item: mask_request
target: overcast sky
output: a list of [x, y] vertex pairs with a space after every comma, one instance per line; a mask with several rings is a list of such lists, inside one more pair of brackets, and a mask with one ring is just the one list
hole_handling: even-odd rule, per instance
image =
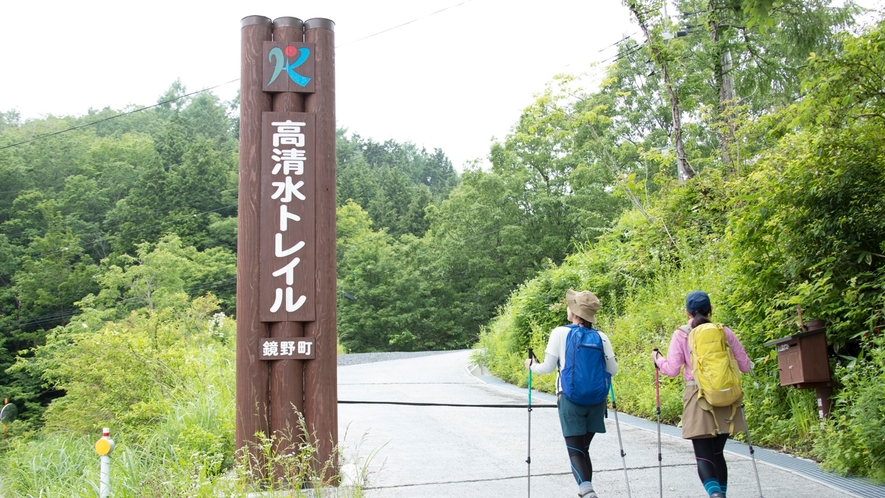
[[376, 141], [391, 139], [446, 152], [459, 172], [465, 161], [485, 158], [493, 139], [502, 140], [519, 118], [521, 112], [557, 73], [586, 73], [594, 62], [609, 61], [616, 53], [615, 43], [625, 36], [639, 37], [628, 11], [619, 0], [360, 0], [248, 1], [158, 0], [138, 2], [86, 0], [1, 1], [0, 6], [0, 111], [17, 109], [25, 119], [48, 115], [81, 115], [92, 109], [153, 105], [177, 78], [191, 91], [218, 86], [213, 92], [226, 101], [233, 98], [240, 85], [240, 20], [247, 16], [325, 18], [335, 21], [337, 125]]
[[213, 91], [224, 100], [231, 100], [240, 86], [240, 20], [247, 16], [325, 18], [335, 21], [337, 125], [377, 142], [389, 139], [445, 151], [459, 171], [464, 161], [486, 157], [493, 138], [502, 140], [534, 97], [558, 73], [578, 73], [615, 54], [614, 42], [637, 31], [620, 0], [360, 0], [212, 2], [194, 0], [130, 2], [52, 0], [39, 2], [0, 1], [0, 111], [15, 109], [26, 119], [48, 115], [81, 115], [92, 109], [153, 105], [178, 77], [190, 91], [222, 85]]

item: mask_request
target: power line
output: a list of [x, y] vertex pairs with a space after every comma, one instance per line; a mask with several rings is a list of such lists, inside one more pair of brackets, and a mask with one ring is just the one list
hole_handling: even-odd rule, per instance
[[[154, 108], [221, 87], [228, 84], [240, 81], [240, 77], [226, 82], [171, 99], [159, 102], [153, 105], [143, 107], [65, 129], [54, 132], [36, 136], [30, 139], [0, 147], [0, 151], [29, 143], [45, 138], [65, 133], [122, 117], [131, 114]], [[350, 42], [335, 47], [338, 48], [362, 41], [394, 30], [425, 19], [468, 3], [473, 0], [467, 0], [462, 2], [419, 17], [393, 27], [382, 30]]]
[[78, 125], [54, 132], [38, 135], [30, 139], [0, 147], [0, 151], [10, 148], [22, 145], [53, 136], [96, 125], [100, 123], [110, 121], [121, 117], [161, 106], [170, 103], [201, 93], [212, 90], [239, 80], [240, 78], [233, 80], [187, 94], [171, 99], [159, 102], [153, 105], [143, 107], [86, 123]]
[[[7, 332], [15, 330], [24, 330], [29, 327], [36, 326], [43, 330], [42, 324], [56, 324], [52, 327], [63, 326], [58, 322], [66, 321], [81, 314], [81, 309], [69, 309], [63, 311], [42, 315], [29, 317], [23, 320], [17, 325], [13, 323], [7, 324], [0, 328], [0, 332]], [[183, 289], [189, 296], [193, 296], [197, 292], [217, 291], [235, 287], [237, 276], [228, 278], [214, 281], [205, 285], [194, 285], [187, 289]], [[142, 297], [134, 296], [115, 301], [113, 305], [125, 305], [132, 302], [143, 300]]]
[[[175, 223], [181, 220], [205, 215], [231, 208], [237, 207], [237, 204], [231, 204], [197, 213], [185, 214], [153, 225], [145, 226], [141, 226], [136, 229], [124, 232], [117, 232], [106, 237], [100, 235], [93, 239], [83, 239], [83, 244], [86, 245], [90, 244], [94, 245], [103, 242], [108, 242], [119, 237]], [[8, 237], [16, 238], [27, 235], [26, 231], [13, 234], [2, 234]], [[36, 255], [38, 257], [42, 257], [60, 253], [60, 251], [53, 251]]]
[[617, 62], [623, 58], [633, 54], [642, 49], [645, 45], [644, 43], [642, 44], [638, 44], [634, 47], [628, 49], [624, 53], [620, 53], [614, 56], [608, 58], [602, 61], [603, 63], [611, 61], [612, 62]]
[[625, 36], [621, 39], [616, 42], [609, 45], [599, 50], [598, 53], [600, 53], [611, 47], [619, 45], [624, 42], [630, 39], [634, 35], [638, 33], [638, 32], [639, 31], [635, 32], [630, 35]]
[[473, 0], [466, 0], [466, 1], [453, 5], [411, 20], [393, 27], [377, 32], [341, 45], [337, 45], [336, 48], [339, 48], [371, 38], [394, 30], [430, 17], [455, 8], [459, 7], [468, 3]]
[[[32, 142], [106, 122], [129, 115], [151, 109], [218, 88], [225, 85], [239, 81], [239, 78], [232, 80], [147, 106], [142, 107], [54, 132], [35, 136], [30, 139], [0, 147], [3, 150], [27, 144]], [[357, 43], [411, 24], [464, 5], [473, 0], [466, 0], [395, 26], [374, 33], [350, 42], [335, 46], [338, 48]], [[186, 215], [161, 223], [120, 234], [116, 234], [108, 237], [100, 236], [91, 241], [93, 245], [120, 236], [150, 229], [176, 222], [181, 219], [203, 215], [228, 208], [233, 206], [224, 206], [216, 209], [190, 215]], [[71, 318], [78, 313], [74, 311], [66, 311], [38, 317], [32, 317], [26, 322], [30, 325], [55, 322], [61, 319]], [[515, 225], [509, 225], [481, 234], [470, 237], [461, 241], [462, 243], [492, 234], [509, 227], [520, 226], [520, 223]], [[601, 52], [613, 46], [618, 45], [631, 38], [631, 34], [598, 51]], [[54, 250], [53, 252], [37, 255], [37, 257], [44, 257], [59, 253]], [[88, 245], [90, 241], [83, 241]]]
[[[171, 99], [159, 102], [153, 105], [143, 107], [65, 129], [54, 132], [36, 136], [30, 139], [18, 142], [4, 146], [0, 146], [0, 151], [30, 143], [45, 138], [58, 135], [104, 122], [110, 121], [121, 117], [154, 108], [221, 87], [228, 84], [240, 81], [240, 77], [226, 82], [212, 86]], [[465, 0], [465, 1], [446, 7], [436, 11], [413, 19], [403, 23], [371, 34], [355, 40], [336, 46], [338, 48], [354, 44], [414, 23], [464, 5], [471, 2], [473, 0]], [[628, 39], [634, 35], [628, 35], [620, 40], [600, 50], [601, 52]]]
[[[365, 404], [409, 406], [432, 407], [457, 407], [482, 408], [527, 409], [529, 405], [507, 404], [463, 404], [447, 403], [425, 402], [384, 401], [347, 400], [338, 400], [337, 404]], [[533, 404], [530, 408], [557, 408], [557, 405], [546, 403], [547, 404]]]

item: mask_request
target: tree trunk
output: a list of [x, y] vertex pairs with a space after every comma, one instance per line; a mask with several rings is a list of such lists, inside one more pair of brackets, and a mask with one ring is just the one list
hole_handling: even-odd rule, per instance
[[645, 37], [652, 54], [653, 62], [660, 68], [670, 104], [672, 124], [671, 140], [676, 153], [676, 158], [679, 184], [692, 177], [694, 173], [686, 158], [682, 134], [681, 109], [680, 102], [660, 46], [652, 38], [648, 25], [648, 20], [644, 15], [650, 10], [644, 8], [635, 0], [629, 0], [627, 4], [637, 21]]
[[723, 28], [716, 14], [715, 0], [710, 0], [708, 4], [709, 14], [709, 25], [712, 43], [717, 56], [714, 65], [714, 74], [719, 96], [719, 103], [716, 132], [720, 148], [720, 159], [723, 165], [729, 166], [731, 173], [735, 174], [735, 164], [730, 152], [731, 145], [735, 143], [734, 139], [733, 106], [734, 95], [731, 58], [730, 51], [722, 47], [720, 43]]

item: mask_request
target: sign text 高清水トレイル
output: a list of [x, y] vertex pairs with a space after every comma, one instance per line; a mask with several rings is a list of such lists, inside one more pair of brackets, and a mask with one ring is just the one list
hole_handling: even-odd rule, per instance
[[260, 315], [261, 322], [307, 322], [316, 320], [315, 289], [316, 238], [315, 229], [315, 178], [315, 115], [307, 113], [283, 112], [264, 112], [262, 118], [261, 171], [260, 175], [261, 201], [259, 291]]

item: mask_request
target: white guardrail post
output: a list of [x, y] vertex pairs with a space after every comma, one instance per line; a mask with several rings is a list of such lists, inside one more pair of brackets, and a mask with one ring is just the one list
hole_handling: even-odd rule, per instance
[[95, 450], [100, 456], [100, 498], [110, 498], [110, 454], [114, 449], [115, 445], [113, 441], [109, 436], [109, 429], [104, 427], [102, 437], [95, 445]]

